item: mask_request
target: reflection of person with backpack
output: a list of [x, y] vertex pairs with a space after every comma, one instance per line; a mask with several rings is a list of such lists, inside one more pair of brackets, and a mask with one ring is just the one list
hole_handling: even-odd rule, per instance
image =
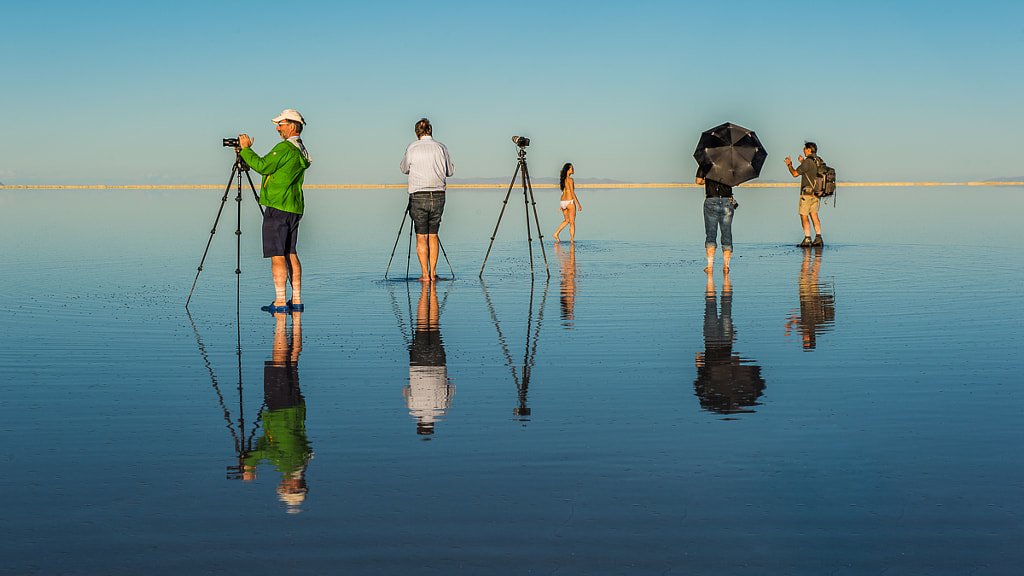
[[[797, 157], [800, 162], [798, 167], [794, 168], [790, 157], [785, 157], [785, 162], [792, 176], [801, 178], [799, 210], [798, 210], [805, 237], [798, 247], [819, 247], [824, 245], [821, 234], [821, 226], [818, 214], [819, 198], [814, 191], [815, 182], [818, 178], [819, 166], [825, 165], [817, 156], [817, 145], [813, 142], [806, 142], [803, 151], [803, 155]], [[813, 222], [815, 236], [812, 242], [810, 235], [810, 226]]]

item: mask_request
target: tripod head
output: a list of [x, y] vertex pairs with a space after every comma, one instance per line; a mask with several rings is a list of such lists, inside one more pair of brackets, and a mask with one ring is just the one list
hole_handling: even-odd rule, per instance
[[[241, 148], [237, 144], [237, 139], [232, 139], [235, 144], [234, 149], [236, 156], [233, 168], [234, 171], [240, 172], [249, 172], [250, 168], [246, 162], [242, 159], [240, 154]], [[228, 139], [225, 139], [225, 142], [228, 142]]]
[[240, 153], [240, 149], [236, 149], [235, 169], [240, 172], [246, 172], [250, 171], [250, 168], [246, 162], [241, 158]]
[[526, 153], [526, 148], [530, 143], [530, 139], [526, 137], [518, 136], [512, 136], [511, 141], [519, 147], [518, 156], [520, 161], [524, 161]]

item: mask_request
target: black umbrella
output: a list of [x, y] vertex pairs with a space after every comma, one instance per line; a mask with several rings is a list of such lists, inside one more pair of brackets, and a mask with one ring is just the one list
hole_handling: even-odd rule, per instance
[[699, 173], [703, 178], [720, 182], [729, 186], [734, 186], [758, 177], [768, 154], [753, 131], [730, 123], [724, 124], [703, 132], [693, 155], [699, 166]]

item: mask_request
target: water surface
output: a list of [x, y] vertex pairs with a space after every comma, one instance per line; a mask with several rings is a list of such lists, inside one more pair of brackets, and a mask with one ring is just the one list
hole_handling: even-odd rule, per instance
[[[1015, 574], [1021, 563], [1022, 447], [1021, 336], [1024, 272], [1020, 229], [1009, 220], [1024, 204], [1017, 189], [946, 188], [840, 189], [839, 206], [822, 211], [827, 247], [817, 251], [799, 250], [794, 191], [741, 189], [732, 273], [705, 275], [699, 190], [584, 190], [576, 246], [533, 243], [533, 281], [521, 195], [509, 203], [482, 278], [478, 277], [505, 191], [467, 191], [451, 196], [441, 235], [448, 261], [435, 291], [406, 280], [408, 228], [399, 233], [404, 199], [399, 191], [311, 191], [302, 233], [305, 314], [276, 318], [258, 309], [273, 297], [267, 264], [259, 257], [259, 218], [251, 199], [241, 206], [241, 254], [236, 254], [237, 205], [229, 198], [187, 314], [184, 305], [221, 199], [217, 191], [0, 191], [5, 251], [3, 347], [0, 553], [10, 574], [354, 573], [793, 574]], [[962, 221], [966, 192], [1000, 200], [983, 229]], [[554, 194], [537, 199], [545, 239], [559, 222]], [[920, 212], [879, 212], [894, 195]], [[388, 280], [383, 275], [398, 239]]]

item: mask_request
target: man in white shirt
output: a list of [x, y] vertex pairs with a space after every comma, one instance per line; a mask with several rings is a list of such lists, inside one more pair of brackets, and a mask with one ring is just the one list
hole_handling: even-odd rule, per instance
[[432, 138], [432, 127], [428, 119], [423, 118], [416, 122], [414, 129], [418, 140], [409, 145], [400, 164], [401, 172], [408, 175], [409, 213], [414, 223], [417, 240], [417, 253], [422, 272], [419, 281], [430, 282], [437, 280], [436, 269], [439, 248], [438, 231], [445, 202], [446, 178], [453, 175], [455, 170], [446, 147]]

